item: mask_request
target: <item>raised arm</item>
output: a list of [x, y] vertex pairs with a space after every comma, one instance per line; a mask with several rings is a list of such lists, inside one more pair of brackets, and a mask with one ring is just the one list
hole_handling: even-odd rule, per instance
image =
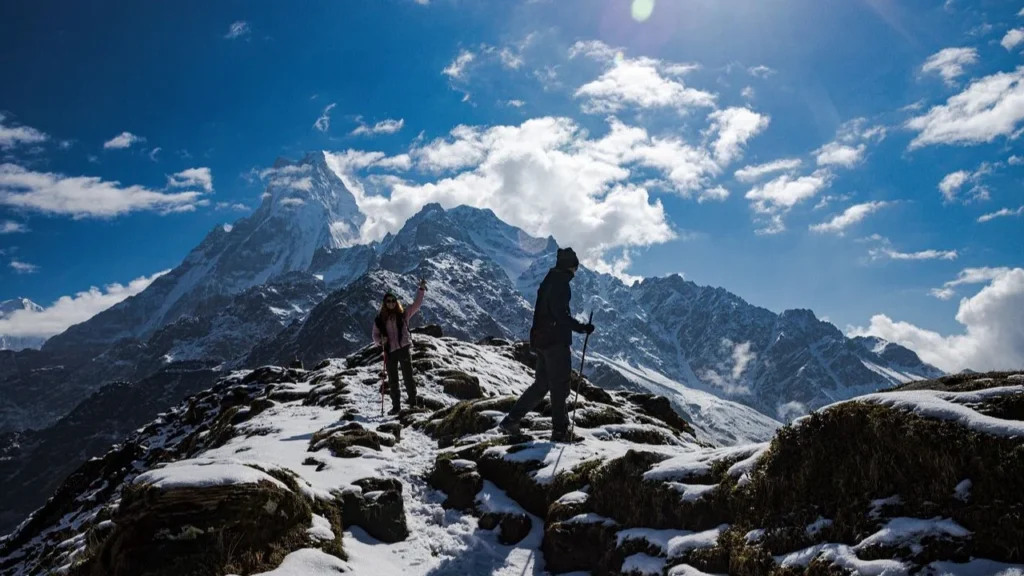
[[417, 313], [421, 306], [424, 298], [426, 289], [421, 286], [418, 291], [416, 297], [414, 301], [409, 307], [405, 309], [405, 316], [406, 320], [408, 320]]

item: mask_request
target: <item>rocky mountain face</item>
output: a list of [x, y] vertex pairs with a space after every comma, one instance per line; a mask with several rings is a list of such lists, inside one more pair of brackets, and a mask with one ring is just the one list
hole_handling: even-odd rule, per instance
[[[0, 351], [5, 350], [39, 349], [45, 341], [45, 338], [32, 336], [19, 336], [0, 333]], [[38, 312], [42, 311], [42, 307], [26, 298], [16, 298], [10, 300], [0, 301], [0, 320], [8, 318], [17, 311], [21, 310], [33, 312]]]
[[1013, 456], [1024, 449], [1020, 405], [1024, 373], [960, 375], [835, 404], [782, 429], [770, 441], [722, 448], [707, 446], [662, 396], [629, 390], [608, 391], [580, 378], [573, 442], [550, 443], [550, 406], [544, 402], [526, 416], [519, 436], [500, 435], [494, 427], [532, 378], [531, 355], [525, 346], [493, 339], [477, 344], [416, 333], [413, 356], [423, 404], [393, 417], [381, 415], [377, 384], [380, 350], [369, 346], [343, 359], [327, 359], [312, 370], [266, 367], [236, 372], [174, 406], [99, 457], [76, 469], [29, 519], [0, 542], [0, 575], [257, 574], [561, 574], [754, 575], [883, 574], [1017, 574], [1024, 563], [1024, 462]]
[[[833, 402], [913, 380], [942, 376], [942, 371], [921, 361], [915, 353], [901, 346], [878, 339], [848, 339], [832, 324], [818, 320], [810, 310], [788, 310], [778, 314], [752, 305], [724, 289], [700, 286], [675, 275], [662, 278], [647, 278], [629, 287], [609, 276], [582, 269], [573, 283], [573, 300], [577, 311], [594, 310], [594, 322], [598, 327], [590, 342], [595, 351], [639, 367], [651, 368], [687, 386], [749, 405], [766, 414], [781, 419], [802, 414]], [[524, 295], [533, 294], [553, 260], [550, 256], [539, 260], [519, 278], [518, 286]]]
[[[527, 336], [537, 286], [554, 260], [557, 245], [552, 238], [535, 238], [501, 221], [492, 212], [463, 206], [447, 210], [436, 204], [426, 206], [396, 233], [371, 244], [356, 244], [363, 218], [349, 189], [328, 166], [323, 154], [311, 154], [298, 163], [280, 161], [265, 175], [269, 182], [263, 203], [255, 213], [229, 226], [217, 228], [178, 266], [141, 293], [50, 340], [40, 350], [0, 351], [0, 433], [8, 433], [7, 445], [34, 446], [29, 429], [41, 434], [109, 383], [139, 383], [176, 366], [219, 371], [288, 363], [297, 357], [307, 365], [354, 352], [369, 342], [372, 318], [386, 289], [394, 289], [407, 305], [412, 302], [419, 277], [428, 280], [428, 299], [411, 325], [437, 324], [450, 336], [473, 342], [489, 336], [515, 341]], [[703, 442], [725, 444], [762, 439], [779, 425], [777, 421], [827, 403], [937, 372], [903, 347], [868, 339], [850, 340], [808, 311], [771, 312], [751, 305], [723, 289], [698, 286], [679, 277], [653, 278], [628, 286], [613, 277], [581, 268], [573, 284], [573, 308], [578, 314], [593, 308], [598, 329], [589, 345], [602, 360], [586, 372], [605, 386], [664, 395], [679, 414], [701, 421], [695, 430]], [[99, 453], [87, 438], [55, 432], [80, 462]], [[12, 475], [29, 469], [30, 450], [10, 450]], [[120, 385], [105, 389], [102, 402], [114, 405], [120, 393], [128, 403], [130, 388]], [[100, 419], [94, 434], [116, 436], [122, 429]], [[136, 416], [148, 422], [163, 408], [147, 403]], [[737, 411], [735, 404], [720, 399], [735, 400], [762, 412]], [[13, 510], [0, 494], [0, 506]]]

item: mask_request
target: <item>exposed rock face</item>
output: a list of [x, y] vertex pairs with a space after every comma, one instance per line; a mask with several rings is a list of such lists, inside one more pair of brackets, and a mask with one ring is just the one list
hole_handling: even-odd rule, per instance
[[[510, 438], [493, 428], [533, 377], [514, 344], [472, 344], [420, 334], [415, 351], [432, 365], [418, 374], [422, 396], [443, 406], [440, 410], [410, 409], [394, 417], [380, 416], [375, 379], [379, 356], [371, 347], [343, 360], [330, 359], [312, 371], [271, 367], [235, 373], [169, 411], [69, 477], [46, 506], [0, 544], [0, 575], [36, 573], [62, 568], [72, 574], [252, 573], [305, 557], [341, 570], [370, 565], [397, 549], [414, 555], [409, 536], [446, 548], [443, 556], [408, 557], [408, 571], [476, 573], [489, 562], [522, 547], [542, 555], [549, 572], [587, 570], [596, 574], [663, 573], [678, 565], [714, 574], [826, 574], [854, 565], [863, 571], [926, 572], [971, 561], [967, 571], [1023, 562], [1024, 525], [1019, 494], [1024, 488], [1022, 374], [960, 375], [841, 403], [782, 429], [771, 442], [718, 449], [696, 442], [692, 423], [668, 417], [660, 400], [630, 391], [606, 391], [581, 380], [574, 442], [550, 443], [550, 405], [542, 404], [523, 421], [523, 433]], [[457, 372], [477, 380], [483, 398], [463, 400], [446, 393], [444, 382]], [[358, 558], [343, 550], [342, 530], [362, 535]], [[217, 546], [224, 539], [239, 541], [236, 549]], [[471, 543], [485, 541], [486, 554]]]

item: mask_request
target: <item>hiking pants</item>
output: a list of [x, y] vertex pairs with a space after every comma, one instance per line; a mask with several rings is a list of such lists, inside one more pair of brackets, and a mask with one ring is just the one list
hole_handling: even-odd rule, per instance
[[565, 345], [538, 350], [534, 382], [524, 392], [509, 412], [507, 418], [513, 422], [519, 422], [526, 413], [538, 405], [547, 393], [551, 392], [551, 413], [553, 432], [568, 432], [567, 400], [570, 390], [571, 364], [570, 348]]
[[409, 404], [412, 405], [415, 403], [416, 395], [416, 386], [413, 375], [410, 354], [410, 346], [406, 346], [389, 353], [387, 356], [386, 368], [393, 408], [400, 409], [400, 394], [398, 378], [398, 369], [400, 363], [403, 378], [407, 392]]

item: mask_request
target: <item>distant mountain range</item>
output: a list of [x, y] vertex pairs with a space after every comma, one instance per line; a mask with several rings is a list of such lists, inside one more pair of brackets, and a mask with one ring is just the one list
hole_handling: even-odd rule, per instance
[[[36, 349], [40, 348], [45, 341], [46, 338], [30, 336], [17, 336], [0, 333], [0, 350], [11, 350]], [[26, 298], [16, 298], [10, 300], [0, 301], [0, 320], [8, 318], [17, 311], [22, 310], [32, 312], [38, 312], [42, 311], [42, 307]]]
[[[118, 394], [131, 394], [126, 382], [157, 382], [183, 372], [212, 373], [300, 359], [307, 364], [353, 352], [368, 343], [371, 323], [385, 289], [393, 289], [406, 301], [411, 301], [420, 277], [428, 281], [427, 301], [413, 324], [439, 323], [446, 335], [471, 341], [490, 336], [526, 339], [537, 285], [554, 262], [555, 239], [535, 237], [500, 220], [492, 211], [462, 206], [447, 209], [432, 203], [408, 220], [400, 231], [370, 244], [359, 244], [358, 230], [364, 221], [352, 194], [319, 152], [297, 162], [277, 161], [260, 208], [231, 226], [216, 226], [177, 268], [155, 280], [146, 290], [44, 342], [40, 350], [0, 351], [0, 482], [21, 486], [38, 481], [38, 473], [27, 474], [41, 433], [65, 442], [66, 467], [95, 454], [89, 436], [109, 437], [153, 419], [161, 408], [151, 403], [115, 424], [107, 422], [82, 433], [80, 404], [102, 389], [103, 401], [116, 406]], [[573, 283], [573, 310], [593, 310], [597, 329], [589, 345], [599, 360], [587, 374], [611, 387], [641, 387], [669, 397], [683, 417], [750, 422], [751, 434], [718, 434], [708, 427], [707, 439], [721, 443], [748, 439], [782, 420], [837, 400], [915, 379], [942, 375], [907, 348], [873, 338], [848, 338], [808, 310], [789, 310], [778, 314], [752, 305], [722, 288], [701, 287], [676, 275], [629, 284], [582, 267]], [[195, 391], [188, 383], [172, 386], [161, 398], [169, 406]], [[48, 494], [52, 486], [39, 486], [38, 495]]]

